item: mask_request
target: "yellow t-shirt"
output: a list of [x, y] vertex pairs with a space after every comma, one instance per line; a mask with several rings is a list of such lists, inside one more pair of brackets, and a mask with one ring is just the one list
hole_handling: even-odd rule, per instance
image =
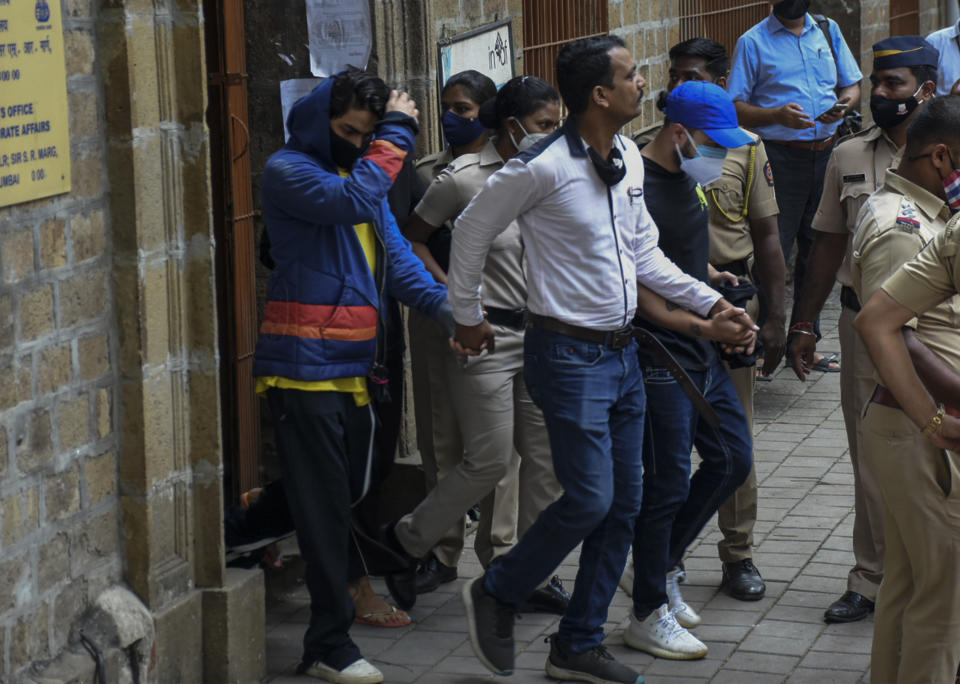
[[[367, 379], [363, 377], [338, 378], [320, 381], [299, 381], [277, 376], [262, 376], [256, 378], [256, 391], [258, 395], [265, 395], [268, 389], [272, 387], [310, 391], [331, 391], [352, 393], [357, 406], [364, 406], [370, 403], [371, 399], [367, 385]], [[375, 273], [376, 265], [376, 236], [374, 226], [370, 223], [362, 223], [354, 226], [361, 243], [366, 259], [371, 271]], [[348, 173], [340, 169], [340, 177], [346, 177]]]

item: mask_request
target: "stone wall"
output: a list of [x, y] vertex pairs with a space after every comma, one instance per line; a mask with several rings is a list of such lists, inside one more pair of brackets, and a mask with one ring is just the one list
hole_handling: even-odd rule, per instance
[[[205, 667], [234, 681], [264, 671], [261, 574], [227, 576], [223, 562], [221, 441], [215, 290], [202, 9], [190, 0], [63, 0], [70, 122], [73, 187], [71, 193], [0, 210], [0, 681], [19, 682], [31, 675], [73, 680], [90, 656], [76, 643], [81, 628], [95, 628], [95, 604], [124, 584], [153, 623], [137, 647], [147, 649], [151, 681], [201, 681]], [[104, 639], [96, 644], [113, 664], [123, 643]], [[215, 636], [204, 649], [204, 633]], [[228, 651], [240, 639], [243, 650]]]
[[94, 596], [121, 577], [121, 545], [118, 528], [118, 341], [111, 270], [109, 183], [105, 169], [104, 102], [95, 32], [95, 13], [90, 0], [65, 0], [63, 5], [71, 145], [72, 193], [0, 209], [0, 520], [0, 680], [11, 680], [32, 662], [47, 659], [65, 647], [72, 623]]

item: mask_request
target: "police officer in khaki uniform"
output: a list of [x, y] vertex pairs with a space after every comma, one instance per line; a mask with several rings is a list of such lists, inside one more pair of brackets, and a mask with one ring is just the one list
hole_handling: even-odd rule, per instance
[[[871, 681], [903, 684], [953, 681], [960, 655], [960, 456], [942, 449], [960, 447], [957, 426], [941, 404], [937, 407], [918, 381], [923, 377], [937, 400], [960, 405], [960, 298], [957, 294], [958, 218], [949, 223], [948, 184], [960, 176], [955, 166], [960, 156], [960, 97], [935, 99], [920, 112], [910, 127], [903, 162], [885, 175], [884, 185], [864, 206], [854, 240], [853, 276], [858, 295], [868, 303], [855, 324], [882, 378], [862, 416], [862, 459], [874, 474], [881, 488], [885, 523], [885, 573], [877, 601], [871, 667]], [[917, 341], [936, 366], [913, 349]]]
[[874, 388], [874, 369], [852, 324], [860, 305], [854, 290], [850, 267], [850, 245], [861, 206], [883, 182], [885, 170], [892, 166], [906, 140], [907, 130], [920, 106], [934, 96], [938, 53], [921, 36], [897, 36], [874, 44], [874, 70], [871, 76], [871, 109], [875, 125], [840, 142], [828, 164], [823, 195], [813, 224], [815, 235], [804, 291], [800, 295], [796, 323], [791, 331], [788, 357], [799, 379], [804, 380], [812, 368], [816, 337], [809, 332], [836, 280], [842, 284], [839, 334], [843, 363], [841, 367], [841, 403], [854, 473], [855, 513], [853, 536], [854, 566], [848, 574], [847, 591], [825, 610], [826, 622], [848, 622], [862, 619], [872, 611], [883, 573], [883, 520], [880, 493], [874, 477], [861, 463], [858, 425], [860, 412]]
[[[771, 375], [782, 359], [784, 348], [784, 293], [785, 269], [779, 236], [774, 181], [764, 146], [757, 136], [750, 134], [755, 141], [752, 145], [727, 149], [721, 178], [709, 185], [705, 191], [710, 211], [710, 263], [714, 270], [732, 273], [742, 280], [754, 281], [754, 274], [769, 306], [759, 337], [765, 348], [763, 375]], [[765, 595], [765, 584], [752, 559], [753, 530], [757, 517], [757, 481], [754, 467], [743, 485], [718, 510], [718, 524], [725, 537], [717, 545], [723, 567], [722, 588], [733, 597], [743, 600], [759, 600]], [[668, 92], [685, 81], [710, 81], [725, 88], [730, 56], [721, 44], [706, 38], [693, 38], [671, 47]], [[755, 368], [728, 369], [752, 432]], [[757, 320], [759, 301], [756, 297], [746, 307], [752, 319]], [[637, 140], [638, 145], [648, 142], [649, 133]], [[631, 585], [629, 578], [622, 584]]]
[[[462, 439], [449, 398], [444, 368], [444, 359], [449, 350], [448, 334], [434, 321], [408, 308], [408, 330], [411, 365], [412, 389], [418, 448], [423, 464], [427, 492], [460, 461], [463, 451]], [[426, 187], [456, 158], [462, 155], [480, 152], [487, 143], [488, 133], [478, 118], [480, 104], [496, 95], [495, 85], [489, 77], [472, 70], [451, 75], [441, 92], [442, 126], [448, 145], [441, 152], [421, 158], [415, 167]], [[457, 579], [457, 566], [464, 542], [465, 529], [464, 521], [458, 521], [447, 532], [423, 563], [417, 579], [417, 593], [433, 592], [440, 584]], [[437, 280], [445, 283], [450, 237], [449, 227], [445, 227], [427, 243], [412, 241], [413, 249]]]
[[[472, 357], [460, 357], [448, 347], [442, 357], [448, 400], [463, 440], [464, 452], [412, 514], [402, 517], [395, 527], [396, 538], [410, 556], [422, 557], [443, 533], [444, 527], [461, 519], [466, 508], [480, 501], [481, 517], [474, 547], [484, 568], [507, 551], [536, 519], [563, 492], [554, 475], [550, 444], [542, 414], [527, 393], [523, 377], [523, 338], [526, 286], [523, 268], [523, 251], [519, 227], [514, 223], [494, 241], [484, 267], [483, 297], [488, 319], [496, 331], [496, 353]], [[499, 132], [479, 153], [459, 155], [432, 183], [410, 219], [406, 232], [413, 241], [425, 242], [443, 225], [454, 221], [493, 174], [518, 152], [555, 130], [560, 118], [559, 94], [546, 82], [534, 77], [516, 77], [502, 87], [495, 100], [482, 105], [479, 116], [486, 126]], [[568, 598], [557, 578], [535, 592], [525, 609], [562, 613]]]

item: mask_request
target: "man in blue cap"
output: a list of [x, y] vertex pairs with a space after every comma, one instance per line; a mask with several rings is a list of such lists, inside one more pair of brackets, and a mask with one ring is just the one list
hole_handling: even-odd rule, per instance
[[[681, 562], [683, 553], [724, 501], [746, 480], [752, 465], [752, 439], [744, 411], [730, 377], [713, 346], [702, 339], [691, 337], [642, 321], [669, 351], [698, 387], [720, 419], [718, 428], [707, 424], [661, 360], [645, 351], [640, 351], [647, 401], [642, 507], [636, 523], [633, 547], [634, 566], [633, 613], [624, 638], [629, 646], [665, 658], [685, 660], [703, 658], [709, 649], [686, 629], [700, 621], [672, 584], [674, 596], [667, 597], [666, 572]], [[709, 264], [709, 210], [703, 187], [719, 178], [727, 150], [752, 143], [752, 138], [738, 126], [734, 102], [722, 88], [712, 83], [691, 81], [676, 87], [667, 97], [665, 125], [655, 139], [641, 150], [645, 167], [644, 194], [651, 215], [660, 230], [659, 247], [685, 273], [705, 283], [718, 285], [723, 281], [738, 283], [735, 275], [715, 271]], [[697, 472], [690, 478], [692, 446], [696, 445], [702, 460]]]
[[883, 185], [885, 170], [895, 165], [907, 140], [907, 129], [921, 107], [933, 97], [936, 89], [938, 51], [920, 36], [898, 36], [882, 40], [873, 46], [874, 60], [870, 103], [874, 126], [844, 140], [834, 151], [827, 169], [823, 195], [813, 223], [815, 236], [803, 291], [798, 293], [796, 315], [789, 339], [789, 359], [797, 375], [803, 381], [809, 373], [817, 347], [812, 325], [837, 280], [841, 283], [840, 345], [844, 361], [841, 371], [841, 401], [854, 475], [855, 517], [853, 532], [854, 565], [848, 576], [847, 591], [828, 607], [823, 618], [828, 622], [849, 622], [863, 619], [872, 611], [883, 575], [884, 536], [882, 495], [860, 446], [860, 413], [875, 387], [874, 369], [862, 341], [853, 329], [853, 321], [860, 308], [851, 271], [851, 241], [856, 230], [858, 213], [868, 197]]

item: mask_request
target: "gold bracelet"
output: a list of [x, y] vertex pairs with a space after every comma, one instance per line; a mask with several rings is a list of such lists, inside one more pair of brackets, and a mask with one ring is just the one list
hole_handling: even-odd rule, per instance
[[945, 412], [944, 406], [939, 403], [937, 411], [931, 418], [922, 430], [923, 435], [930, 437], [938, 430], [942, 423]]

